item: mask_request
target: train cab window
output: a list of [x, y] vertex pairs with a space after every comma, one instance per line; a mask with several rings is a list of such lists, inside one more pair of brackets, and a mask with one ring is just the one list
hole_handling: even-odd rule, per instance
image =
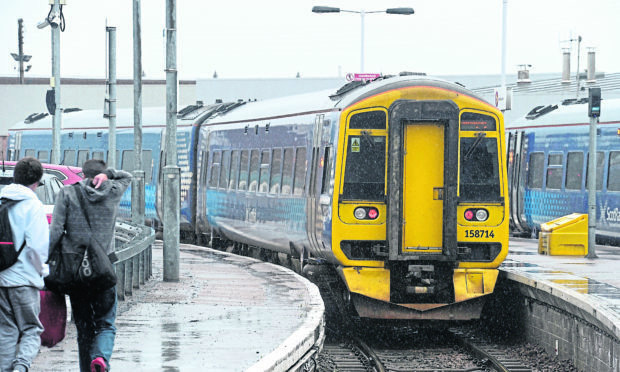
[[607, 187], [608, 191], [620, 191], [620, 151], [612, 151], [610, 153], [608, 171], [608, 178]]
[[543, 179], [544, 163], [544, 153], [540, 152], [530, 154], [529, 168], [528, 171], [528, 188], [542, 188]]
[[259, 150], [251, 150], [250, 155], [250, 171], [249, 184], [248, 191], [252, 192], [256, 192], [258, 184], [259, 170]]
[[[603, 167], [605, 158], [604, 157], [604, 153], [602, 152], [597, 152], [596, 155], [596, 190], [602, 190], [603, 180], [603, 172], [604, 168]], [[586, 189], [589, 185], [587, 179], [588, 172], [589, 170], [589, 166], [587, 166], [586, 169]], [[589, 153], [588, 156], [588, 163], [586, 164], [589, 164]]]
[[37, 158], [39, 160], [43, 163], [47, 163], [49, 158], [48, 159], [49, 153], [48, 151], [38, 151]]
[[479, 201], [488, 201], [499, 200], [501, 197], [499, 177], [499, 171], [497, 139], [480, 136], [475, 137], [462, 137], [460, 145], [461, 152], [460, 159], [459, 196], [460, 200]]
[[235, 150], [233, 151], [232, 152], [231, 159], [230, 176], [228, 188], [230, 190], [234, 190], [236, 187], [238, 182], [239, 170], [239, 150]]
[[261, 154], [260, 177], [259, 188], [258, 192], [263, 193], [268, 192], [269, 188], [269, 161], [270, 153], [268, 150], [264, 150]]
[[[82, 166], [82, 165], [85, 161], [89, 159], [89, 151], [87, 150], [79, 150], [78, 153], [78, 157], [77, 161], [78, 166]], [[117, 162], [118, 160], [118, 152], [117, 154]]]
[[568, 190], [581, 190], [582, 186], [583, 174], [583, 166], [584, 156], [583, 152], [569, 152], [567, 156], [566, 177], [565, 188]]
[[247, 190], [248, 186], [248, 178], [249, 174], [248, 170], [249, 162], [249, 154], [248, 150], [242, 150], [240, 156], [240, 166], [239, 177], [238, 190], [243, 191]]
[[293, 178], [293, 170], [294, 148], [285, 148], [284, 151], [283, 167], [282, 172], [281, 193], [284, 195], [291, 195], [291, 190]]
[[229, 180], [230, 170], [230, 151], [227, 150], [222, 152], [222, 158], [220, 170], [219, 187], [221, 189], [227, 189]]
[[349, 124], [349, 129], [386, 129], [386, 125], [387, 119], [386, 112], [382, 111], [369, 111], [367, 112], [360, 113], [352, 115]]
[[563, 154], [549, 154], [548, 159], [547, 171], [546, 188], [551, 189], [561, 189], [562, 184], [563, 162]]
[[280, 192], [281, 175], [282, 149], [274, 149], [272, 152], [271, 168], [269, 188], [269, 194], [276, 194]]
[[321, 194], [324, 194], [328, 192], [329, 183], [331, 170], [330, 147], [325, 147], [323, 157], [321, 161], [323, 168], [322, 184], [321, 189]]
[[34, 149], [26, 149], [25, 151], [25, 155], [23, 156], [28, 157], [35, 157], [36, 152], [35, 151]]
[[221, 153], [218, 151], [214, 151], [212, 157], [212, 162], [210, 170], [210, 174], [209, 187], [215, 188], [218, 184], [218, 178], [220, 171]]
[[360, 135], [348, 136], [348, 140], [345, 170], [342, 195], [343, 199], [364, 200], [383, 200], [385, 195], [385, 175], [386, 153], [386, 136], [373, 136], [365, 132]]
[[76, 164], [76, 151], [74, 150], [65, 150], [63, 159], [62, 164], [71, 166], [75, 166]]
[[293, 195], [303, 195], [305, 188], [306, 174], [307, 168], [306, 149], [305, 147], [301, 147], [296, 149], [295, 167], [293, 187]]

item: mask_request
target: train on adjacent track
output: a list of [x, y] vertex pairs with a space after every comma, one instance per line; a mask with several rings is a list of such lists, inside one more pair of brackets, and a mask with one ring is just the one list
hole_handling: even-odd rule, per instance
[[[566, 99], [562, 103], [535, 107], [527, 115], [507, 125], [506, 133], [507, 139], [508, 178], [510, 194], [510, 217], [511, 229], [515, 235], [537, 236], [543, 223], [573, 213], [588, 213], [588, 188], [587, 181], [589, 152], [589, 134], [588, 99]], [[620, 99], [606, 99], [601, 102], [601, 111], [597, 131], [596, 176], [596, 238], [598, 243], [620, 244]]]
[[[447, 81], [411, 74], [348, 83], [336, 91], [324, 91], [261, 101], [192, 105], [178, 112], [177, 149], [181, 174], [181, 231], [184, 238], [222, 248], [246, 252], [293, 268], [309, 277], [337, 298], [337, 303], [364, 318], [440, 320], [465, 320], [479, 317], [486, 296], [494, 291], [499, 266], [507, 255], [509, 227], [505, 137], [502, 113], [464, 87]], [[106, 158], [108, 127], [100, 112], [79, 112], [63, 114], [61, 149], [63, 164], [78, 164], [88, 158]], [[163, 109], [144, 109], [143, 138], [147, 219], [160, 229], [161, 190], [165, 129]], [[51, 119], [32, 116], [9, 130], [9, 158], [31, 155], [49, 158]], [[119, 109], [117, 120], [117, 167], [128, 170], [134, 169], [132, 111]], [[129, 217], [129, 191], [120, 209]]]

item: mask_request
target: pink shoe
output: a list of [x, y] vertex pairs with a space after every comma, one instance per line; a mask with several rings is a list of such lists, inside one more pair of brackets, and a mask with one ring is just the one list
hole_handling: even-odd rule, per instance
[[96, 357], [91, 363], [91, 372], [106, 372], [107, 370], [107, 366], [105, 360], [101, 357]]

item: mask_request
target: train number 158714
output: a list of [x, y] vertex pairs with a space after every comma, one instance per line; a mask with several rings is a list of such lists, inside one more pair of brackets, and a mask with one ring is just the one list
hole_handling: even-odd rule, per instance
[[495, 237], [494, 232], [493, 230], [487, 230], [467, 229], [469, 230], [465, 230], [465, 237], [468, 238], [493, 238]]

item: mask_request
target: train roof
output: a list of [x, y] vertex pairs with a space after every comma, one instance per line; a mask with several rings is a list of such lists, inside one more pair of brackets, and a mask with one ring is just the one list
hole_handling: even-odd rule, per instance
[[[577, 100], [566, 100], [557, 104], [537, 106], [524, 116], [506, 125], [507, 130], [531, 128], [585, 125], [589, 125], [590, 119], [588, 116], [588, 98]], [[599, 124], [615, 124], [620, 123], [620, 99], [603, 99], [601, 102], [601, 114], [599, 120]]]
[[[354, 103], [387, 91], [413, 86], [428, 86], [455, 91], [460, 94], [468, 95], [481, 101], [486, 101], [460, 85], [442, 79], [418, 75], [406, 75], [399, 76], [385, 76], [372, 81], [354, 81], [339, 88], [258, 101], [218, 103], [211, 105], [192, 105], [180, 110], [177, 116], [177, 126], [191, 125], [198, 121], [206, 121], [213, 124], [277, 118], [307, 113], [310, 114], [333, 111], [339, 111]], [[103, 116], [102, 110], [80, 110], [62, 113], [62, 129], [69, 130], [100, 129], [105, 130], [109, 129], [109, 120]], [[32, 115], [11, 127], [8, 131], [48, 129], [52, 129], [52, 117], [46, 113]], [[142, 127], [165, 127], [166, 121], [165, 107], [149, 107], [142, 110]], [[116, 129], [133, 128], [133, 108], [117, 109]]]

